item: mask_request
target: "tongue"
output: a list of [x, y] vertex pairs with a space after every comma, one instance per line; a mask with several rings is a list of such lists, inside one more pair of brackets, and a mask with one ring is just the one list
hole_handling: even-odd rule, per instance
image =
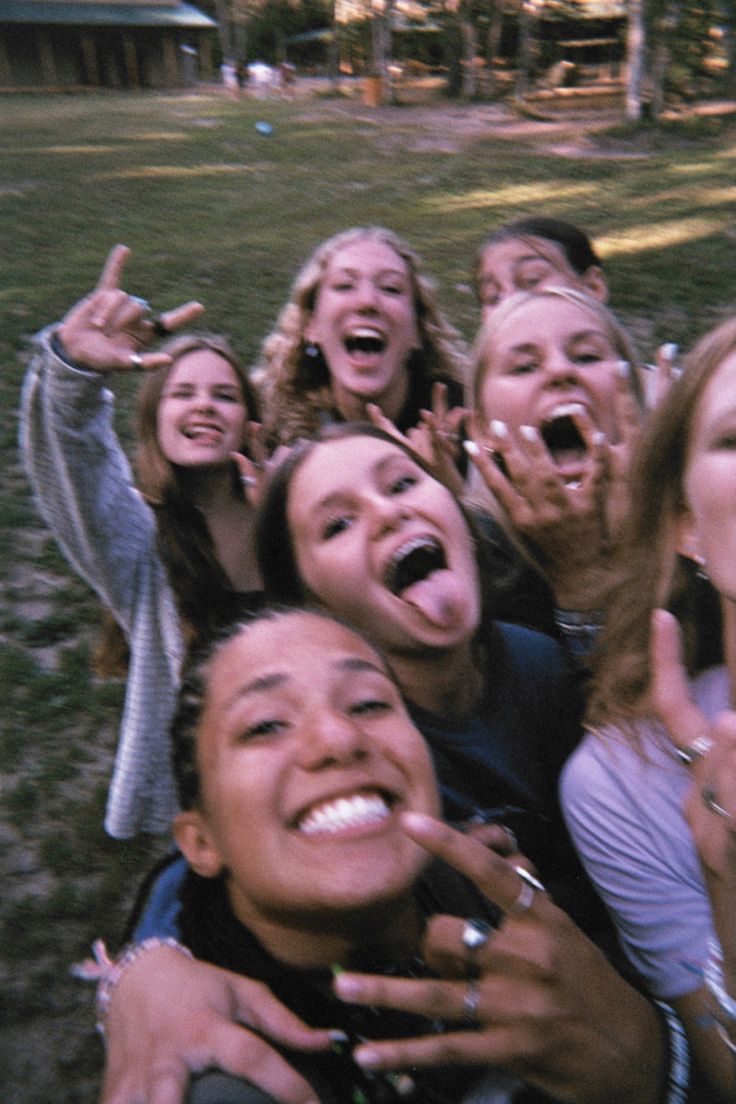
[[564, 447], [560, 448], [553, 448], [550, 450], [556, 467], [560, 469], [579, 468], [584, 464], [586, 457], [586, 450], [582, 447]]
[[448, 570], [444, 569], [433, 572], [425, 578], [405, 588], [400, 595], [403, 600], [417, 609], [434, 625], [438, 627], [449, 628], [459, 621], [465, 609], [466, 601], [465, 591], [457, 577]]

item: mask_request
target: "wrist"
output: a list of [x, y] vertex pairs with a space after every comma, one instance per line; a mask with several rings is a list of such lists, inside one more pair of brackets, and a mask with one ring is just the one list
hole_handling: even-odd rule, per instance
[[61, 334], [61, 328], [59, 327], [51, 331], [50, 342], [50, 348], [54, 355], [67, 367], [75, 371], [86, 373], [91, 373], [95, 370], [81, 363], [72, 358], [63, 341]]
[[162, 948], [168, 948], [189, 958], [193, 957], [189, 949], [172, 937], [150, 937], [140, 942], [129, 944], [114, 961], [108, 961], [103, 964], [100, 972], [96, 996], [96, 1026], [99, 1033], [104, 1037], [109, 1007], [114, 993], [127, 971], [144, 956], [150, 952]]

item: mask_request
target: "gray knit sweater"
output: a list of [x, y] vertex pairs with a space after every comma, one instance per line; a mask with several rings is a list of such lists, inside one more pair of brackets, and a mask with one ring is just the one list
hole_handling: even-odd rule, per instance
[[177, 802], [170, 760], [168, 729], [178, 685], [183, 646], [174, 596], [157, 549], [157, 529], [154, 514], [134, 487], [131, 470], [113, 429], [114, 396], [104, 385], [104, 374], [73, 369], [56, 356], [50, 344], [53, 326], [38, 334], [22, 397], [20, 442], [24, 462], [41, 514], [73, 568], [95, 590], [103, 604], [113, 612], [129, 641], [131, 656], [118, 745], [104, 827], [113, 837], [128, 838], [141, 831], [162, 832], [169, 830]]

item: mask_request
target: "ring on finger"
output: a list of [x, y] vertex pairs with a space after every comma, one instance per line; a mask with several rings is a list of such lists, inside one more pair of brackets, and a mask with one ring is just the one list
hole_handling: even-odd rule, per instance
[[148, 313], [152, 310], [150, 303], [145, 299], [139, 296], [133, 295], [129, 296], [130, 301], [138, 306], [144, 313]]
[[143, 361], [141, 355], [136, 352], [132, 352], [129, 357], [129, 361], [132, 367], [137, 368], [141, 368], [143, 365]]
[[244, 488], [250, 488], [256, 486], [257, 480], [254, 476], [245, 474], [240, 474], [240, 482]]
[[685, 747], [675, 749], [677, 755], [680, 760], [687, 765], [689, 765], [708, 754], [714, 743], [708, 734], [702, 734]]
[[526, 912], [533, 903], [536, 892], [546, 892], [544, 885], [533, 875], [522, 866], [513, 866], [514, 870], [521, 880], [522, 884], [517, 898], [506, 911], [508, 915], [518, 916]]
[[706, 807], [715, 814], [726, 819], [732, 819], [732, 814], [719, 803], [717, 799], [717, 793], [713, 785], [707, 784], [702, 787], [701, 792], [702, 799]]
[[471, 958], [478, 951], [484, 947], [488, 942], [491, 929], [490, 923], [482, 919], [476, 918], [467, 918], [464, 922], [461, 938], [462, 945], [466, 948]]
[[480, 990], [477, 981], [471, 979], [467, 984], [463, 1000], [463, 1018], [469, 1021], [478, 1023], [478, 1010], [480, 1002]]

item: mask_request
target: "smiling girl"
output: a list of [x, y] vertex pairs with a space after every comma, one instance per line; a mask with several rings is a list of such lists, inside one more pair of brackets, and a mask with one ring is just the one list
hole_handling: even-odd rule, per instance
[[329, 421], [368, 420], [367, 406], [375, 403], [404, 433], [418, 422], [421, 410], [433, 406], [433, 384], [445, 384], [449, 407], [462, 405], [464, 357], [457, 336], [440, 311], [435, 294], [416, 255], [400, 237], [381, 227], [356, 227], [339, 233], [318, 246], [295, 279], [289, 303], [282, 310], [275, 329], [264, 342], [259, 371], [263, 376], [264, 424], [273, 443], [290, 443], [300, 436], [309, 436], [321, 425]]
[[[120, 281], [128, 250], [119, 245], [110, 253], [97, 288], [70, 311], [63, 322], [40, 333], [24, 390], [21, 435], [25, 464], [43, 516], [73, 567], [92, 586], [123, 632], [131, 653], [118, 749], [105, 823], [112, 836], [126, 838], [140, 831], [167, 831], [176, 805], [167, 730], [186, 642], [231, 617], [238, 603], [246, 607], [260, 601], [260, 577], [251, 551], [254, 512], [247, 500], [230, 454], [245, 447], [249, 420], [257, 416], [256, 397], [232, 350], [223, 339], [206, 335], [178, 337], [156, 352], [147, 351], [155, 335], [145, 304], [121, 290]], [[138, 489], [112, 426], [113, 396], [105, 385], [113, 371], [144, 370], [145, 376], [138, 398]], [[159, 325], [172, 332], [202, 312], [199, 304], [189, 304], [166, 314]], [[114, 650], [110, 637], [103, 660]]]

